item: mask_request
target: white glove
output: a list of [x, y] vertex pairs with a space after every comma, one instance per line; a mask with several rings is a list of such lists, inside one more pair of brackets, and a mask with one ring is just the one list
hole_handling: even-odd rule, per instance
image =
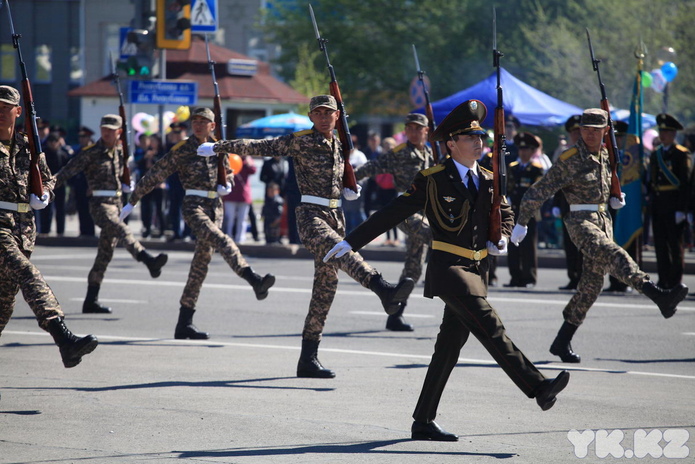
[[343, 256], [347, 253], [352, 250], [352, 247], [347, 241], [343, 240], [336, 245], [327, 253], [323, 259], [323, 262], [326, 263], [333, 257], [339, 258]]
[[620, 199], [613, 197], [610, 198], [609, 201], [610, 206], [615, 210], [617, 210], [625, 206], [626, 205], [626, 201], [625, 200], [626, 194], [623, 192], [621, 192], [621, 197]]
[[41, 210], [48, 206], [49, 202], [49, 196], [47, 192], [44, 192], [41, 198], [37, 197], [34, 193], [30, 194], [30, 205], [32, 209], [37, 210]]
[[132, 192], [135, 188], [135, 182], [132, 180], [131, 179], [130, 185], [123, 183], [121, 183], [122, 192], [125, 193], [132, 193]]
[[134, 205], [127, 203], [123, 208], [119, 216], [119, 220], [122, 221], [133, 211], [134, 207]]
[[[675, 220], [676, 224], [679, 224], [683, 222], [686, 218], [686, 213], [681, 211], [676, 211], [675, 214]], [[33, 203], [32, 206], [33, 207], [36, 209], [38, 209], [33, 206]]]
[[511, 239], [510, 239], [513, 244], [518, 246], [520, 242], [524, 239], [528, 231], [528, 227], [518, 224], [516, 224], [512, 232]]
[[219, 196], [222, 197], [231, 193], [232, 189], [232, 184], [228, 182], [225, 186], [218, 184], [216, 189]]
[[497, 245], [487, 240], [487, 250], [490, 255], [498, 256], [502, 256], [508, 254], [508, 249], [507, 245], [508, 241], [506, 237], [503, 236]]
[[197, 155], [199, 156], [208, 157], [215, 156], [216, 154], [213, 149], [213, 148], [215, 144], [210, 142], [203, 142], [197, 149]]
[[352, 189], [348, 188], [343, 188], [343, 195], [345, 199], [350, 201], [358, 199], [360, 197], [361, 187], [358, 183], [357, 188], [357, 192], [354, 192]]
[[552, 207], [552, 213], [553, 217], [558, 218], [562, 217], [561, 216], [561, 211], [560, 207], [554, 206], [556, 207]]

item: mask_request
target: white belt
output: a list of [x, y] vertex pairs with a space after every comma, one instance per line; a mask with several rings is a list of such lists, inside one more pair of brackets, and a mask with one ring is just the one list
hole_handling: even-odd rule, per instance
[[329, 199], [311, 195], [301, 195], [301, 203], [309, 203], [327, 207], [332, 208], [337, 208], [341, 207], [342, 203], [342, 199]]
[[117, 190], [95, 190], [92, 192], [92, 196], [101, 197], [115, 197], [113, 196], [119, 197], [121, 196], [121, 192]]
[[23, 213], [29, 212], [31, 209], [29, 203], [14, 203], [10, 202], [0, 201], [0, 209], [18, 212]]
[[213, 199], [218, 197], [218, 193], [215, 191], [200, 190], [194, 189], [186, 189], [184, 194], [188, 195], [197, 196], [206, 198]]
[[605, 212], [607, 205], [605, 204], [570, 204], [570, 211], [590, 211]]

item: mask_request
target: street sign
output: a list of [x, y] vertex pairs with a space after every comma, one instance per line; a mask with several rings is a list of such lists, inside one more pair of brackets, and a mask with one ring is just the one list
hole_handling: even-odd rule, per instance
[[213, 33], [217, 32], [218, 26], [218, 0], [194, 0], [191, 9], [191, 32], [196, 33]]
[[135, 56], [138, 52], [136, 44], [131, 42], [128, 42], [127, 38], [129, 32], [134, 29], [130, 27], [121, 27], [119, 31], [119, 56], [121, 60], [126, 60], [131, 56]]
[[130, 103], [149, 104], [155, 104], [162, 105], [166, 104], [175, 105], [196, 106], [198, 97], [198, 83], [194, 81], [160, 81], [130, 80], [128, 89]]

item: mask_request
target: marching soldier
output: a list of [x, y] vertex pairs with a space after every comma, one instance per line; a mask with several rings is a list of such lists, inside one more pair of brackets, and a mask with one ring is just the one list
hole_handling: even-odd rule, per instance
[[85, 148], [68, 162], [56, 175], [56, 186], [62, 185], [79, 172], [83, 172], [87, 177], [90, 212], [96, 225], [101, 228], [97, 256], [88, 276], [88, 290], [83, 305], [83, 313], [111, 313], [111, 308], [101, 305], [98, 301], [98, 294], [107, 268], [113, 256], [114, 250], [119, 241], [123, 243], [130, 254], [138, 261], [146, 265], [152, 278], [160, 277], [162, 267], [166, 264], [168, 256], [162, 253], [155, 257], [148, 253], [144, 247], [136, 240], [126, 225], [118, 219], [123, 205], [121, 197], [123, 193], [130, 193], [132, 186], [123, 184], [120, 180], [124, 167], [125, 159], [123, 150], [119, 142], [122, 129], [122, 120], [119, 115], [107, 114], [101, 118], [100, 126], [101, 138], [94, 144]]
[[690, 150], [675, 142], [677, 131], [684, 128], [673, 116], [662, 113], [656, 117], [659, 133], [659, 139], [661, 143], [652, 153], [650, 157], [649, 177], [650, 207], [659, 281], [658, 285], [667, 289], [672, 288], [681, 283], [684, 270], [684, 237], [690, 192], [689, 179], [691, 168]]
[[266, 299], [269, 289], [275, 282], [275, 278], [271, 273], [262, 277], [254, 272], [242, 255], [231, 237], [222, 232], [223, 209], [221, 197], [231, 192], [233, 176], [231, 169], [227, 168], [226, 176], [228, 183], [223, 186], [217, 184], [218, 161], [216, 157], [208, 158], [197, 156], [197, 148], [201, 143], [214, 141], [215, 118], [213, 111], [207, 108], [198, 108], [192, 112], [191, 121], [193, 136], [176, 144], [166, 155], [156, 162], [140, 180], [120, 216], [122, 221], [129, 214], [140, 199], [172, 174], [177, 173], [185, 190], [185, 196], [183, 202], [183, 213], [185, 221], [196, 237], [196, 244], [187, 282], [180, 300], [179, 318], [175, 330], [175, 339], [208, 339], [210, 334], [198, 330], [192, 323], [193, 316], [202, 285], [207, 273], [213, 250], [219, 252], [235, 273], [251, 285], [258, 300]]
[[446, 305], [434, 352], [414, 414], [411, 430], [413, 440], [458, 441], [457, 436], [442, 429], [435, 421], [439, 401], [450, 374], [458, 360], [461, 349], [471, 333], [479, 340], [519, 389], [530, 398], [534, 398], [544, 411], [553, 407], [557, 395], [569, 382], [569, 373], [563, 370], [555, 380], [546, 379], [508, 337], [501, 320], [487, 300], [488, 254], [505, 254], [513, 222], [512, 210], [506, 200], [501, 204], [502, 238], [496, 245], [488, 241], [489, 218], [493, 197], [493, 173], [478, 166], [483, 146], [482, 136], [487, 133], [480, 126], [488, 111], [479, 100], [469, 100], [454, 108], [434, 132], [433, 139], [445, 142], [450, 157], [440, 164], [419, 172], [408, 191], [374, 214], [328, 253], [325, 259], [338, 258], [367, 244], [377, 236], [422, 209], [429, 221], [433, 237], [431, 254], [425, 280], [425, 297], [432, 298], [437, 295]]
[[[374, 177], [378, 174], [388, 173], [393, 175], [395, 188], [400, 192], [407, 190], [416, 174], [420, 171], [434, 165], [434, 160], [432, 150], [426, 143], [429, 129], [427, 116], [413, 112], [405, 117], [405, 130], [407, 141], [369, 161], [354, 172], [358, 181], [364, 178]], [[411, 278], [414, 282], [418, 281], [421, 275], [427, 251], [431, 241], [431, 231], [429, 225], [421, 212], [417, 212], [397, 226], [406, 234], [406, 257], [404, 267], [400, 279]], [[405, 302], [396, 314], [387, 317], [386, 329], [394, 331], [413, 331], [413, 326], [405, 322], [403, 315]]]
[[[529, 187], [543, 176], [543, 166], [539, 163], [531, 160], [532, 156], [540, 146], [539, 138], [529, 132], [519, 132], [514, 137], [514, 143], [518, 150], [518, 159], [508, 165], [508, 196], [514, 215], [518, 217], [522, 197]], [[518, 245], [511, 244], [508, 254], [508, 264], [511, 280], [505, 287], [523, 287], [530, 288], [536, 285], [537, 277], [537, 243], [538, 237], [536, 219], [531, 217], [528, 224], [530, 239]]]
[[608, 113], [602, 109], [592, 108], [584, 111], [581, 118], [580, 137], [576, 145], [563, 153], [546, 174], [526, 192], [523, 198], [517, 222], [511, 237], [512, 243], [519, 243], [526, 236], [528, 223], [545, 199], [561, 189], [569, 204], [569, 213], [563, 217], [571, 238], [583, 256], [583, 270], [576, 292], [563, 310], [564, 322], [550, 348], [550, 353], [560, 357], [563, 362], [579, 363], [582, 358], [572, 350], [570, 341], [602, 289], [604, 278], [607, 272], [644, 294], [657, 304], [664, 318], [669, 318], [675, 314], [678, 303], [684, 299], [688, 290], [685, 285], [679, 284], [669, 290], [662, 288], [650, 280], [649, 275], [642, 271], [626, 251], [613, 241], [613, 227], [607, 203], [615, 210], [625, 206], [625, 194], [621, 199], [610, 197], [611, 169], [608, 151], [603, 145], [604, 137], [608, 130]]
[[40, 327], [51, 334], [60, 351], [64, 366], [69, 369], [80, 363], [82, 357], [92, 352], [98, 345], [97, 338], [92, 335], [79, 338], [71, 333], [64, 323], [64, 314], [54, 294], [39, 271], [30, 261], [36, 238], [34, 211], [45, 208], [52, 199], [55, 180], [50, 173], [43, 152], [39, 156], [39, 165], [44, 193], [41, 199], [32, 193], [29, 185], [30, 159], [29, 140], [25, 135], [15, 130], [15, 122], [22, 112], [19, 92], [11, 86], [0, 86], [0, 264], [0, 335], [13, 314], [16, 296], [20, 289], [27, 303], [34, 313]]
[[368, 288], [378, 295], [387, 314], [394, 314], [407, 299], [414, 285], [413, 280], [408, 278], [401, 280], [398, 285], [391, 285], [357, 253], [352, 253], [334, 263], [326, 263], [321, 259], [332, 246], [341, 241], [345, 231], [345, 221], [341, 206], [341, 194], [348, 199], [357, 199], [359, 194], [343, 187], [344, 161], [342, 147], [339, 139], [334, 133], [339, 116], [337, 102], [332, 95], [321, 95], [311, 98], [309, 116], [314, 125], [311, 129], [267, 140], [251, 140], [245, 139], [220, 141], [216, 143], [203, 143], [198, 149], [199, 156], [212, 156], [216, 153], [232, 152], [244, 156], [288, 156], [292, 159], [299, 189], [302, 195], [300, 204], [296, 209], [298, 231], [303, 244], [314, 256], [315, 273], [311, 300], [302, 335], [302, 348], [297, 368], [297, 377], [331, 378], [336, 377], [334, 371], [323, 367], [316, 356], [326, 319], [337, 289], [339, 269], [344, 271], [364, 287]]

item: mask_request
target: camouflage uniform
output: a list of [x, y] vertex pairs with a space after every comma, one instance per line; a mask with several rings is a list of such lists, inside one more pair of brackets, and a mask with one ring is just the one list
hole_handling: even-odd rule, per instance
[[626, 284], [640, 291], [649, 278], [632, 259], [627, 252], [613, 241], [613, 230], [612, 221], [607, 209], [610, 192], [611, 172], [607, 150], [602, 147], [598, 155], [589, 153], [585, 143], [581, 138], [576, 145], [563, 153], [543, 177], [526, 192], [521, 205], [518, 224], [526, 225], [545, 200], [561, 189], [570, 205], [600, 205], [600, 211], [570, 211], [563, 218], [572, 241], [582, 253], [584, 257], [582, 274], [576, 292], [563, 311], [565, 321], [575, 326], [580, 326], [602, 289], [605, 274], [609, 272]]
[[[13, 211], [0, 207], [0, 334], [11, 318], [17, 293], [21, 289], [25, 300], [34, 313], [41, 329], [48, 330], [48, 320], [64, 317], [60, 306], [52, 291], [38, 270], [29, 260], [35, 244], [36, 232], [34, 217], [34, 210], [29, 207], [30, 190], [29, 185], [30, 155], [27, 137], [20, 133], [15, 133], [10, 147], [0, 142], [0, 201], [24, 205], [26, 212]], [[44, 190], [52, 199], [55, 180], [48, 169], [44, 155], [40, 154], [39, 167], [42, 177]]]
[[[345, 222], [342, 208], [306, 203], [300, 203], [296, 210], [297, 226], [302, 243], [314, 256], [315, 274], [311, 300], [302, 335], [304, 340], [320, 341], [326, 318], [337, 289], [338, 281], [338, 269], [342, 270], [366, 288], [369, 288], [370, 279], [379, 273], [357, 253], [349, 253], [341, 258], [324, 263], [323, 258], [330, 249], [343, 240], [345, 232]], [[268, 140], [251, 140], [245, 139], [222, 141], [215, 144], [214, 151], [235, 153], [241, 156], [285, 156], [292, 157], [297, 181], [301, 194], [334, 200], [335, 204], [342, 196], [343, 185], [344, 161], [341, 145], [336, 135], [329, 141], [320, 133], [311, 129]]]
[[[176, 145], [150, 169], [138, 183], [128, 202], [134, 205], [145, 195], [174, 173], [178, 173], [181, 183], [186, 190], [198, 190], [212, 192], [211, 198], [187, 194], [184, 198], [182, 208], [184, 219], [196, 238], [195, 250], [188, 277], [180, 302], [182, 307], [195, 309], [203, 282], [206, 277], [213, 250], [219, 252], [235, 273], [240, 276], [249, 266], [232, 239], [221, 230], [223, 215], [223, 204], [216, 192], [218, 164], [218, 157], [201, 157], [195, 152], [200, 144], [197, 138], [192, 136]], [[227, 169], [227, 178], [230, 183], [233, 177], [232, 171]]]
[[[406, 142], [382, 154], [363, 165], [354, 172], [358, 181], [365, 178], [373, 177], [379, 174], [388, 173], [393, 175], [395, 187], [400, 193], [407, 190], [416, 174], [420, 171], [428, 168], [434, 164], [432, 149], [426, 145], [424, 150], [420, 150], [410, 142]], [[416, 283], [421, 276], [427, 249], [432, 239], [432, 234], [428, 223], [422, 212], [417, 212], [399, 224], [398, 228], [407, 234], [406, 243], [406, 257], [401, 279], [407, 277], [412, 278]]]
[[[126, 224], [120, 221], [119, 217], [122, 207], [120, 178], [124, 168], [124, 155], [122, 149], [118, 144], [112, 149], [106, 148], [100, 138], [95, 144], [88, 146], [66, 164], [56, 175], [56, 185], [60, 186], [75, 175], [81, 172], [85, 173], [88, 185], [89, 205], [90, 212], [96, 225], [101, 228], [97, 256], [88, 277], [88, 285], [99, 286], [103, 280], [106, 269], [113, 256], [114, 250], [119, 241], [123, 243], [128, 252], [135, 258], [145, 249], [134, 237]], [[96, 191], [106, 191], [115, 192], [115, 195], [100, 196], [92, 193]]]

